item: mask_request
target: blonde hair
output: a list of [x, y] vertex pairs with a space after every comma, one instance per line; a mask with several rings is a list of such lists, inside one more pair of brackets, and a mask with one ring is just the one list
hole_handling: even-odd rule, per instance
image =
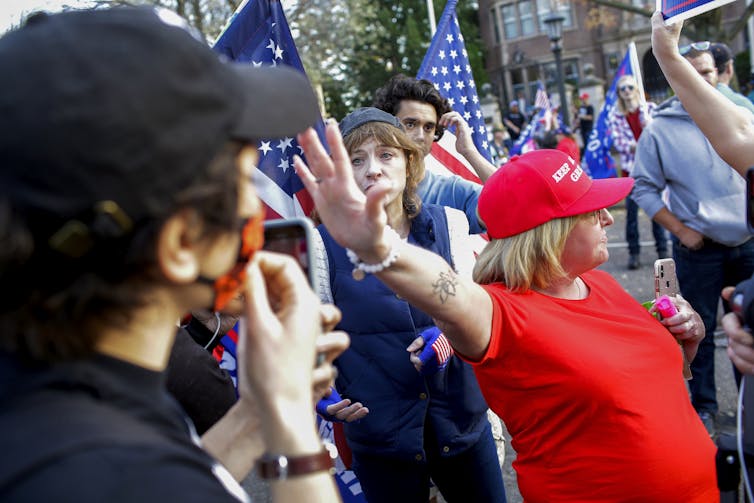
[[473, 280], [480, 284], [502, 282], [513, 292], [524, 292], [533, 288], [542, 289], [567, 276], [560, 262], [566, 239], [580, 219], [593, 215], [594, 211], [585, 214], [555, 219], [513, 236], [490, 241], [478, 256], [473, 272]]
[[400, 129], [388, 123], [375, 121], [366, 123], [354, 129], [344, 139], [344, 144], [349, 154], [358, 147], [367, 141], [374, 139], [379, 143], [387, 146], [403, 150], [406, 160], [406, 184], [402, 195], [403, 207], [409, 219], [412, 219], [418, 215], [421, 209], [421, 200], [417, 192], [418, 183], [424, 178], [424, 163], [420, 148], [417, 143], [413, 141]]
[[621, 95], [619, 89], [621, 85], [625, 82], [631, 82], [634, 86], [634, 94], [637, 99], [639, 98], [639, 89], [635, 78], [631, 75], [622, 75], [618, 80], [616, 84], [617, 94], [618, 99], [617, 102], [617, 106], [621, 114], [625, 115], [629, 112], [627, 107], [625, 101]]

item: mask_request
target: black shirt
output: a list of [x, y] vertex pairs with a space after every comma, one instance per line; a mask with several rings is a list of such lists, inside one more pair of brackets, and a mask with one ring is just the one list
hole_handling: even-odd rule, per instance
[[195, 443], [196, 435], [175, 401], [164, 389], [164, 375], [119, 360], [103, 356], [48, 366], [29, 367], [19, 364], [14, 355], [0, 353], [0, 474], [0, 502], [24, 501], [119, 502], [239, 502], [229, 491], [237, 491], [238, 499], [247, 497], [228, 473]]
[[210, 352], [204, 349], [186, 329], [179, 327], [166, 371], [166, 384], [168, 392], [176, 398], [195, 425], [197, 432], [201, 435], [225, 415], [237, 399], [235, 388], [230, 375], [220, 367], [217, 361]]
[[592, 129], [594, 120], [594, 109], [592, 105], [582, 105], [579, 109], [579, 116], [585, 115], [592, 116], [592, 119], [579, 119], [579, 124], [582, 132], [588, 133]]
[[511, 111], [506, 114], [505, 118], [516, 126], [520, 130], [516, 131], [506, 125], [506, 129], [507, 129], [512, 140], [515, 140], [519, 137], [521, 129], [525, 122], [525, 118], [523, 114], [519, 112], [515, 112], [515, 113]]

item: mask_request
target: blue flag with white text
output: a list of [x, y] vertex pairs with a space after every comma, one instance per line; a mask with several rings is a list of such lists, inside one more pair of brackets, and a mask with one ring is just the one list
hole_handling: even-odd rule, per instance
[[449, 0], [445, 7], [430, 45], [417, 74], [417, 78], [429, 80], [449, 102], [452, 108], [464, 118], [472, 130], [472, 138], [477, 149], [488, 161], [493, 162], [487, 131], [482, 113], [468, 56], [455, 11], [457, 0]]
[[[254, 66], [268, 66], [287, 65], [305, 73], [304, 69], [294, 42], [280, 1], [262, 0], [247, 0], [239, 6], [214, 44], [214, 50], [234, 61], [247, 63]], [[254, 181], [258, 192], [268, 209], [268, 218], [288, 218], [309, 214], [313, 208], [312, 200], [293, 168], [293, 154], [303, 155], [295, 138], [262, 139], [258, 145], [259, 159]], [[324, 124], [320, 120], [315, 128], [324, 144]]]
[[584, 150], [584, 162], [588, 173], [593, 179], [608, 178], [617, 176], [615, 163], [610, 153], [613, 142], [612, 136], [608, 126], [609, 115], [615, 107], [617, 102], [617, 83], [619, 78], [624, 75], [636, 75], [632, 67], [630, 53], [630, 47], [618, 69], [606, 96], [605, 102], [599, 114], [596, 122], [590, 134]]

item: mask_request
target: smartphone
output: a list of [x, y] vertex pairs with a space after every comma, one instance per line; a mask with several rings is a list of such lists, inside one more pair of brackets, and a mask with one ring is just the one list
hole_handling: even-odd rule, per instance
[[[306, 276], [312, 289], [317, 293], [317, 280], [314, 261], [313, 234], [315, 230], [311, 220], [304, 217], [297, 218], [269, 220], [264, 221], [264, 244], [263, 249], [292, 256], [298, 262]], [[326, 353], [317, 353], [314, 364], [314, 368], [318, 367], [326, 361]]]
[[747, 169], [746, 178], [746, 196], [747, 224], [750, 232], [754, 233], [754, 167]]
[[264, 222], [264, 250], [281, 253], [291, 256], [298, 262], [306, 276], [312, 289], [317, 292], [316, 276], [312, 239], [314, 227], [310, 219], [303, 217], [297, 218], [269, 220]]
[[[659, 259], [654, 262], [655, 288], [655, 298], [665, 295], [672, 297], [679, 293], [678, 283], [676, 273], [675, 262], [671, 257], [664, 259]], [[683, 374], [684, 379], [688, 380], [692, 379], [692, 374], [689, 363], [683, 351]], [[683, 346], [679, 341], [679, 345]]]
[[655, 288], [655, 298], [664, 295], [673, 296], [679, 293], [679, 289], [676, 274], [675, 263], [672, 258], [668, 258], [664, 259], [659, 259], [654, 262]]

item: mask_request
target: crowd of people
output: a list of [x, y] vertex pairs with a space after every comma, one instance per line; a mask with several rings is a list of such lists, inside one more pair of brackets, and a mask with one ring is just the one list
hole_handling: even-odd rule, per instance
[[[275, 502], [338, 501], [333, 448], [320, 440], [314, 413], [341, 423], [361, 487], [369, 502], [427, 502], [433, 484], [448, 502], [506, 502], [499, 451], [501, 419], [511, 434], [519, 489], [525, 501], [716, 502], [714, 334], [720, 293], [754, 274], [754, 245], [745, 219], [746, 191], [743, 177], [754, 156], [754, 116], [731, 96], [732, 54], [722, 44], [696, 43], [679, 47], [680, 25], [665, 26], [657, 13], [653, 18], [653, 51], [676, 96], [656, 106], [643, 99], [632, 76], [618, 81], [619, 102], [609, 120], [624, 176], [593, 181], [581, 165], [579, 140], [567, 125], [555, 123], [537, 138], [538, 149], [508, 158], [510, 144], [526, 127], [525, 103], [516, 99], [493, 133], [497, 162], [491, 163], [474, 147], [469, 126], [430, 82], [397, 74], [375, 92], [373, 103], [325, 125], [326, 148], [312, 127], [319, 117], [316, 97], [304, 76], [291, 69], [234, 65], [222, 60], [166, 10], [119, 8], [36, 16], [0, 40], [0, 149], [5, 163], [0, 170], [0, 278], [4, 300], [0, 318], [0, 448], [0, 498], [4, 501], [249, 501], [239, 483], [253, 470], [269, 483]], [[292, 258], [262, 250], [264, 210], [252, 179], [259, 139], [296, 135], [304, 155], [293, 166], [317, 206], [313, 250], [320, 279], [316, 292]], [[608, 274], [597, 269], [609, 259], [606, 228], [614, 223], [610, 208], [625, 199], [630, 270], [639, 267], [638, 208], [652, 218], [658, 258], [668, 257], [668, 231], [682, 294], [671, 298], [677, 313], [664, 317], [638, 303]], [[425, 171], [424, 159], [447, 127], [455, 129], [457, 150], [478, 173], [482, 185]], [[733, 313], [722, 318], [731, 359], [742, 375], [754, 375], [754, 338]], [[236, 375], [231, 379], [211, 353], [224, 333], [237, 332]], [[594, 107], [583, 93], [576, 117], [583, 147], [594, 123]], [[477, 256], [469, 246], [468, 235], [485, 233], [490, 241]], [[683, 361], [689, 361], [695, 378], [685, 387]]]

